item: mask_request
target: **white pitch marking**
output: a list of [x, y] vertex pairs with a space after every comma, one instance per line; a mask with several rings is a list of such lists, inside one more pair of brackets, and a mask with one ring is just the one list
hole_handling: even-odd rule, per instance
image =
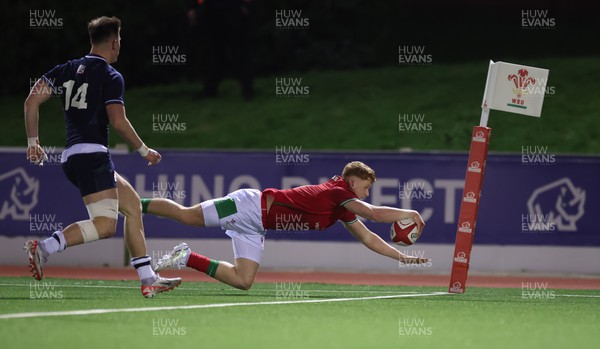
[[579, 295], [561, 294], [555, 294], [555, 296], [568, 297], [573, 297], [590, 298], [600, 298], [600, 295]]
[[[403, 292], [391, 291], [359, 290], [326, 290], [304, 289], [301, 291], [306, 291], [318, 293], [355, 293], [378, 294], [392, 293], [393, 294], [416, 294], [419, 292], [409, 291]], [[75, 284], [69, 285], [57, 285], [57, 287], [82, 288], [102, 288], [125, 289], [139, 289], [139, 286], [125, 286], [103, 285], [79, 285]], [[194, 290], [203, 291], [224, 291], [224, 290], [244, 293], [248, 292], [232, 288], [231, 289], [217, 288], [194, 288]], [[568, 297], [593, 298], [600, 298], [600, 295], [582, 295], [560, 294], [555, 294], [555, 296]], [[30, 284], [6, 284], [0, 283], [0, 286], [30, 287]], [[253, 289], [250, 294], [263, 293], [273, 291], [269, 289]], [[185, 285], [177, 289], [192, 290]]]
[[0, 284], [0, 286], [8, 286], [25, 287], [29, 287], [37, 283], [42, 284], [46, 283], [56, 287], [81, 288], [105, 288], [126, 289], [139, 289], [139, 286], [116, 286], [108, 285], [104, 286], [100, 285], [80, 285], [72, 284], [74, 285], [58, 284], [44, 281], [40, 282], [35, 281], [30, 284]]
[[[326, 290], [306, 289], [302, 289], [302, 291], [329, 293], [356, 293], [379, 294], [385, 293], [394, 294], [416, 294], [419, 292], [411, 291], [402, 292], [392, 291], [359, 290]], [[98, 285], [56, 284], [55, 287], [76, 288], [102, 288], [125, 289], [139, 289], [139, 286], [125, 286], [103, 285]], [[225, 290], [230, 291], [237, 291], [241, 293], [247, 293], [247, 291], [240, 290], [232, 288], [231, 289], [215, 288], [195, 288], [196, 290], [203, 291], [221, 291]], [[30, 287], [30, 284], [0, 284], [0, 286]], [[272, 292], [272, 289], [253, 289], [251, 294], [262, 292]], [[188, 289], [185, 285], [177, 289], [183, 288]]]
[[434, 292], [422, 294], [411, 294], [364, 297], [305, 300], [285, 301], [259, 302], [229, 303], [203, 304], [198, 305], [178, 306], [148, 307], [137, 308], [95, 309], [68, 311], [40, 312], [0, 314], [0, 319], [30, 318], [58, 316], [91, 315], [113, 313], [140, 312], [174, 310], [203, 309], [204, 308], [218, 308], [244, 306], [263, 305], [277, 305], [290, 304], [313, 303], [343, 302], [348, 301], [385, 299], [446, 295], [451, 294], [447, 292]]

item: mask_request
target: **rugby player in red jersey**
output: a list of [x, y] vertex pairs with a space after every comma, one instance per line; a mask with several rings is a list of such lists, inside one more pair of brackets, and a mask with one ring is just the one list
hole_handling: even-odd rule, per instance
[[[125, 217], [125, 241], [132, 257], [131, 264], [137, 271], [141, 281], [141, 291], [144, 297], [150, 298], [159, 293], [173, 289], [181, 283], [181, 278], [161, 278], [151, 269], [151, 258], [147, 255], [139, 197], [130, 184], [116, 172], [108, 148], [109, 124], [151, 165], [157, 164], [162, 156], [144, 144], [126, 117], [124, 102], [124, 81], [122, 75], [110, 65], [118, 59], [121, 45], [121, 21], [115, 17], [99, 17], [88, 22], [91, 50], [88, 55], [56, 66], [45, 74], [35, 84], [25, 102], [24, 108], [26, 132], [28, 137], [27, 160], [40, 166], [47, 157], [38, 139], [39, 107], [50, 98], [53, 91], [60, 97], [63, 105], [66, 136], [65, 150], [61, 156], [61, 164], [67, 179], [78, 188], [89, 215], [89, 219], [76, 222], [42, 240], [30, 240], [24, 243], [33, 277], [40, 281], [43, 277], [43, 268], [49, 256], [63, 251], [69, 247], [111, 237], [116, 233], [118, 211]], [[59, 197], [55, 204], [60, 204]]]
[[372, 205], [363, 201], [369, 194], [369, 190], [375, 179], [375, 172], [362, 162], [354, 161], [346, 165], [341, 176], [335, 176], [326, 183], [281, 190], [270, 188], [261, 192], [255, 189], [241, 189], [233, 192], [224, 197], [206, 201], [191, 207], [184, 207], [171, 200], [160, 198], [142, 199], [142, 211], [148, 213], [173, 219], [181, 223], [202, 227], [213, 227], [220, 226], [232, 240], [235, 261], [234, 265], [227, 262], [213, 260], [191, 251], [187, 243], [181, 243], [158, 261], [155, 272], [167, 268], [178, 268], [189, 267], [205, 273], [216, 279], [239, 289], [248, 290], [252, 286], [263, 255], [265, 233], [270, 229], [282, 230], [281, 222], [289, 221], [285, 215], [293, 215], [306, 230], [324, 230], [340, 220], [351, 234], [368, 248], [380, 254], [405, 263], [427, 263], [430, 259], [408, 256], [397, 250], [367, 228], [356, 216], [360, 216], [373, 221], [385, 223], [390, 223], [410, 217], [418, 226], [421, 235], [425, 222], [417, 211]]

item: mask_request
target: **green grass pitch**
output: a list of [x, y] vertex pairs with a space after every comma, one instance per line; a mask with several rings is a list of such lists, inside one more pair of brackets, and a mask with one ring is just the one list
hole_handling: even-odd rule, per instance
[[[301, 79], [310, 89], [310, 98], [282, 98], [275, 95], [275, 79], [283, 76], [256, 78], [257, 98], [247, 103], [240, 97], [238, 84], [230, 79], [223, 83], [220, 99], [202, 99], [198, 97], [202, 88], [200, 83], [181, 82], [165, 85], [126, 89], [125, 97], [127, 116], [146, 143], [156, 149], [177, 148], [265, 149], [273, 151], [276, 146], [289, 145], [302, 146], [304, 150], [396, 150], [407, 147], [422, 151], [436, 150], [466, 151], [473, 126], [479, 124], [480, 108], [488, 66], [486, 61], [424, 67], [387, 67], [348, 71], [314, 72], [290, 75]], [[597, 96], [600, 65], [595, 57], [581, 58], [552, 58], [518, 62], [524, 64], [550, 69], [548, 85], [552, 88], [545, 98], [541, 119], [495, 111], [491, 113], [489, 126], [493, 129], [490, 151], [507, 151], [520, 153], [525, 145], [548, 146], [551, 153], [577, 153], [598, 154], [600, 150], [600, 119], [598, 115], [600, 100]], [[0, 146], [24, 146], [23, 105], [25, 95], [0, 98], [0, 113], [4, 125], [0, 130]], [[62, 111], [58, 98], [52, 98], [40, 111], [40, 140], [45, 147], [63, 147], [65, 138]], [[425, 114], [424, 122], [431, 123], [431, 133], [406, 133], [399, 130], [399, 114]], [[185, 124], [185, 132], [155, 132], [153, 120], [155, 114], [178, 116], [178, 123]], [[110, 136], [111, 146], [123, 142], [114, 131]]]
[[[534, 291], [515, 289], [470, 288], [465, 295], [444, 294], [446, 289], [431, 287], [358, 286], [298, 283], [256, 284], [248, 293], [215, 283], [189, 282], [174, 290], [150, 300], [142, 298], [137, 282], [57, 279], [48, 278], [39, 283], [27, 278], [6, 278], [0, 278], [0, 334], [3, 348], [200, 348], [398, 348], [414, 346], [421, 348], [568, 348], [587, 347], [600, 339], [600, 295], [598, 291], [541, 289]], [[39, 313], [16, 319], [12, 314]], [[90, 314], [93, 309], [108, 309], [106, 313]], [[70, 311], [82, 311], [82, 315], [64, 314]], [[41, 316], [49, 312], [62, 312], [55, 316]]]

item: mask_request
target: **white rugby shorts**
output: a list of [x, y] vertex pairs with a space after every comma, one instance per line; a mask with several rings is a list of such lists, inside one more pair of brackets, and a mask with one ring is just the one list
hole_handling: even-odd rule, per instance
[[206, 228], [220, 226], [232, 240], [234, 258], [244, 258], [252, 260], [260, 264], [263, 255], [265, 235], [266, 231], [263, 226], [262, 222], [261, 199], [261, 191], [254, 189], [240, 189], [229, 194], [224, 197], [205, 201], [201, 203]]

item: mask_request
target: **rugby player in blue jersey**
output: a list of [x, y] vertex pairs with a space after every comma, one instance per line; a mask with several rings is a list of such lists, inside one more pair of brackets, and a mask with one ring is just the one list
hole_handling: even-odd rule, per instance
[[28, 139], [27, 160], [40, 166], [47, 157], [38, 140], [39, 106], [51, 97], [51, 90], [60, 95], [63, 104], [67, 141], [61, 159], [63, 171], [70, 182], [77, 186], [88, 211], [89, 219], [71, 224], [61, 231], [54, 232], [51, 237], [41, 241], [30, 240], [24, 244], [34, 278], [40, 281], [43, 277], [43, 269], [48, 257], [69, 247], [110, 237], [115, 235], [119, 211], [125, 216], [125, 241], [132, 257], [131, 264], [137, 271], [142, 282], [141, 290], [144, 297], [150, 298], [159, 293], [173, 289], [181, 283], [181, 278], [166, 279], [154, 273], [151, 266], [151, 258], [147, 256], [139, 196], [125, 179], [116, 173], [108, 149], [109, 125], [151, 165], [158, 164], [162, 155], [144, 144], [126, 117], [124, 103], [124, 80], [120, 73], [110, 65], [117, 61], [121, 44], [120, 30], [122, 22], [116, 17], [98, 17], [87, 24], [92, 49], [88, 55], [54, 67], [38, 80], [25, 101], [24, 109], [26, 129]]

